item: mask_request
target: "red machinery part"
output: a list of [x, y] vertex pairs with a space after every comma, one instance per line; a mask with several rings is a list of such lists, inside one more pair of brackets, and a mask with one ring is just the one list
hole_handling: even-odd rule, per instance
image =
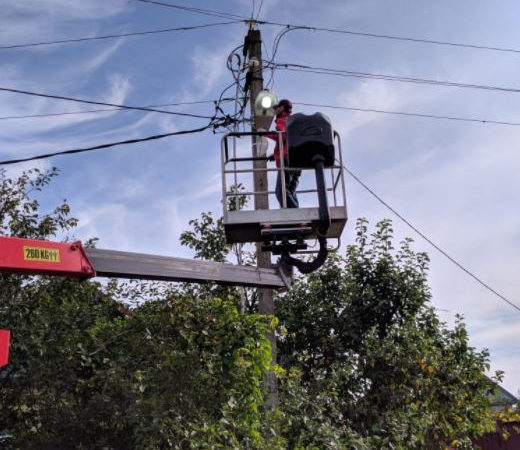
[[10, 335], [10, 331], [8, 330], [0, 330], [0, 367], [2, 367], [8, 364], [9, 355]]
[[81, 279], [95, 277], [95, 270], [86, 254], [81, 242], [61, 243], [10, 237], [0, 237], [0, 273], [55, 275]]

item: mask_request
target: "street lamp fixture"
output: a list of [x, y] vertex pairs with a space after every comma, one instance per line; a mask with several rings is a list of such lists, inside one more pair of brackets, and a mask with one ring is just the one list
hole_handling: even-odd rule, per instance
[[278, 99], [275, 93], [267, 90], [260, 91], [255, 100], [254, 107], [255, 119], [255, 123], [257, 130], [268, 130], [273, 119], [275, 114], [274, 106], [278, 103]]

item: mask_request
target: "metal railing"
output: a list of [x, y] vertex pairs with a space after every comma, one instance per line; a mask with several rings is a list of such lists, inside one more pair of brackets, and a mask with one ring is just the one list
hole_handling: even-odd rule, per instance
[[[314, 168], [306, 168], [286, 166], [283, 155], [283, 132], [277, 131], [263, 131], [261, 132], [232, 132], [225, 135], [221, 140], [222, 186], [222, 199], [225, 219], [229, 211], [230, 205], [238, 205], [241, 197], [246, 196], [273, 195], [277, 191], [268, 189], [261, 191], [250, 190], [238, 191], [238, 174], [261, 172], [268, 174], [274, 172], [279, 173], [281, 179], [282, 209], [287, 207], [285, 176], [287, 171], [309, 171], [314, 172]], [[237, 157], [237, 149], [236, 140], [246, 136], [256, 137], [271, 136], [277, 136], [280, 153], [280, 167], [254, 167], [254, 162], [270, 160], [267, 156], [251, 157]], [[329, 206], [339, 206], [346, 207], [346, 194], [343, 165], [343, 159], [340, 135], [334, 131], [334, 137], [336, 144], [336, 157], [334, 166], [326, 168], [326, 172], [330, 173], [330, 181], [326, 188], [329, 198]], [[317, 193], [317, 188], [307, 189], [296, 190], [296, 194], [306, 194]], [[233, 138], [232, 155], [230, 155], [229, 140]], [[250, 163], [250, 167], [239, 168], [239, 164]], [[232, 177], [233, 182], [228, 184], [228, 177]]]

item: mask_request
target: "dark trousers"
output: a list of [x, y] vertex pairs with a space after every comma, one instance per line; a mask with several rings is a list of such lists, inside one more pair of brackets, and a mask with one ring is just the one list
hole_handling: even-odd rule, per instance
[[[296, 193], [296, 190], [299, 183], [299, 179], [302, 171], [285, 170], [285, 178], [286, 200], [286, 204], [287, 208], [298, 208], [299, 204]], [[281, 172], [278, 172], [275, 191], [276, 197], [281, 207], [283, 208], [282, 183], [281, 178]]]

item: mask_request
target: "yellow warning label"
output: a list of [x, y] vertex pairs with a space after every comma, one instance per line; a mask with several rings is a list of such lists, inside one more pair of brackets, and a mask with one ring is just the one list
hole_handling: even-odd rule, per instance
[[41, 261], [55, 263], [60, 263], [60, 256], [59, 249], [35, 247], [23, 246], [24, 256], [24, 260], [37, 261]]

